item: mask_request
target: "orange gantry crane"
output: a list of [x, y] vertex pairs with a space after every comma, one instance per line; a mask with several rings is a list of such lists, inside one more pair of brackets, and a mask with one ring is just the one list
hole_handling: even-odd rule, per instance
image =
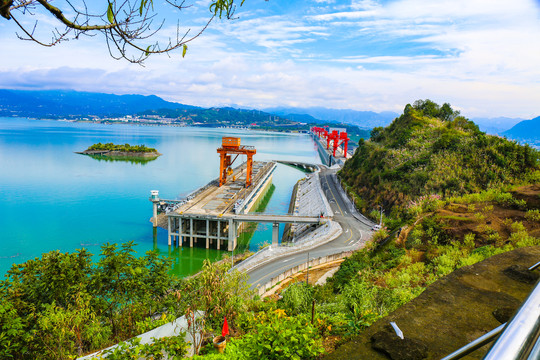
[[[241, 138], [235, 137], [222, 137], [222, 146], [216, 150], [220, 155], [220, 167], [219, 186], [222, 186], [227, 181], [227, 176], [232, 174], [232, 165], [239, 155], [247, 155], [246, 181], [245, 188], [250, 187], [252, 179], [253, 155], [256, 154], [256, 149], [252, 146], [240, 145]], [[231, 155], [236, 155], [233, 160]]]

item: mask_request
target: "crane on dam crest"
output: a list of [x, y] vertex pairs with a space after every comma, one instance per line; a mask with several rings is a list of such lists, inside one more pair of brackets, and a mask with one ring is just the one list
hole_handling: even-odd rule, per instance
[[[220, 155], [220, 161], [219, 184], [220, 187], [227, 182], [227, 176], [233, 175], [232, 165], [239, 155], [247, 155], [246, 170], [246, 178], [245, 187], [248, 188], [252, 182], [253, 157], [256, 153], [256, 149], [252, 146], [242, 145], [240, 144], [241, 140], [239, 137], [222, 137], [222, 146], [216, 150]], [[232, 155], [236, 155], [233, 160]]]

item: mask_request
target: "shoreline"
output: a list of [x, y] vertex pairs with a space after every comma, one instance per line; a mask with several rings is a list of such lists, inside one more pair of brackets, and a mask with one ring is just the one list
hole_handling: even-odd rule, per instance
[[309, 134], [308, 130], [299, 129], [283, 130], [259, 129], [246, 126], [214, 126], [214, 124], [187, 124], [169, 123], [146, 121], [139, 122], [131, 121], [121, 121], [104, 119], [97, 121], [77, 119], [68, 119], [64, 118], [60, 119], [27, 117], [20, 117], [0, 116], [0, 118], [9, 119], [22, 119], [40, 121], [56, 121], [60, 122], [103, 125], [118, 125], [141, 126], [160, 126], [180, 128], [197, 128], [220, 129], [226, 129], [250, 131], [268, 133], [272, 133], [289, 134], [293, 135], [302, 134], [306, 135]]

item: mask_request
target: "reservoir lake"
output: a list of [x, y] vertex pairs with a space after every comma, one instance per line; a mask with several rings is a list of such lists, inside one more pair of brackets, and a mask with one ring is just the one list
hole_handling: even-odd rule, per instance
[[[69, 253], [84, 247], [97, 256], [102, 244], [135, 241], [137, 254], [142, 254], [151, 249], [173, 258], [173, 272], [179, 276], [186, 276], [199, 270], [204, 259], [218, 260], [227, 252], [197, 248], [176, 248], [167, 246], [167, 231], [158, 227], [156, 235], [151, 224], [152, 206], [149, 200], [150, 190], [159, 190], [160, 197], [170, 199], [182, 197], [219, 176], [219, 159], [216, 149], [220, 147], [222, 136], [240, 136], [242, 145], [254, 145], [257, 151], [254, 160], [292, 160], [313, 163], [321, 163], [314, 144], [307, 134], [296, 134], [227, 129], [188, 127], [122, 125], [111, 125], [0, 117], [0, 272], [1, 278], [13, 264], [22, 263], [53, 250]], [[144, 163], [139, 162], [98, 160], [75, 152], [82, 151], [97, 142], [134, 145], [141, 144], [156, 148], [162, 155], [158, 159]], [[287, 213], [294, 184], [306, 175], [297, 169], [279, 163], [273, 175], [274, 192], [264, 212], [275, 214]], [[250, 250], [255, 251], [266, 242], [271, 242], [271, 224], [259, 224], [250, 244]], [[239, 165], [245, 158], [237, 160], [233, 166]]]

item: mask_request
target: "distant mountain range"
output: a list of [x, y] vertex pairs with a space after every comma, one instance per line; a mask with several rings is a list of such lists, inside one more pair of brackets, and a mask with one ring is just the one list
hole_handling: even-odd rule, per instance
[[[298, 115], [294, 114], [286, 117], [259, 110], [247, 109], [239, 109], [230, 107], [212, 108], [205, 108], [166, 101], [156, 96], [128, 95], [118, 95], [99, 93], [80, 92], [68, 90], [27, 91], [0, 89], [0, 116], [13, 117], [33, 117], [37, 118], [87, 120], [111, 122], [133, 121], [138, 122], [159, 122], [165, 124], [176, 124], [215, 127], [228, 126], [239, 127], [249, 127], [254, 129], [279, 131], [300, 130], [308, 130], [311, 124], [323, 124], [333, 126], [329, 121], [323, 121], [307, 115]], [[369, 138], [369, 131], [360, 129], [356, 126], [340, 123], [335, 126], [347, 128], [347, 133], [365, 138]]]
[[540, 116], [529, 120], [521, 121], [510, 129], [501, 134], [508, 138], [516, 140], [530, 143], [534, 145], [540, 145]]
[[95, 116], [100, 117], [118, 117], [137, 114], [166, 116], [175, 117], [180, 115], [184, 117], [192, 113], [196, 117], [211, 121], [210, 117], [217, 113], [220, 118], [226, 113], [229, 117], [245, 118], [247, 113], [251, 114], [254, 123], [261, 118], [287, 120], [304, 123], [327, 123], [347, 124], [359, 127], [363, 129], [370, 129], [376, 126], [384, 126], [390, 123], [397, 114], [390, 112], [377, 113], [368, 111], [340, 110], [321, 108], [273, 108], [262, 111], [258, 110], [230, 108], [213, 108], [209, 109], [178, 103], [166, 101], [156, 96], [128, 95], [119, 95], [99, 93], [81, 92], [70, 90], [55, 90], [33, 91], [0, 89], [0, 116], [10, 116], [48, 118], [71, 118]]
[[[231, 108], [205, 108], [166, 101], [155, 95], [146, 96], [140, 95], [119, 95], [99, 93], [81, 92], [70, 90], [51, 90], [35, 91], [0, 89], [0, 116], [48, 118], [71, 118], [95, 116], [100, 117], [116, 117], [139, 114], [191, 118], [195, 121], [202, 119], [209, 123], [221, 124], [232, 123], [236, 118], [245, 123], [256, 122], [269, 125], [273, 122], [286, 126], [288, 121], [294, 123], [321, 124], [326, 123], [349, 124], [364, 129], [369, 129], [390, 124], [399, 114], [388, 111], [383, 112], [361, 111], [342, 109], [330, 109], [322, 107], [303, 108], [299, 107], [276, 107], [258, 110]], [[516, 140], [534, 139], [540, 142], [538, 119], [523, 121], [525, 119], [499, 117], [497, 118], [472, 118], [482, 131], [492, 134], [503, 135]]]
[[166, 101], [154, 95], [149, 96], [137, 95], [118, 95], [99, 93], [80, 92], [67, 90], [30, 91], [14, 90], [0, 90], [0, 116], [45, 117], [56, 118], [70, 116], [119, 116], [135, 114], [150, 109], [193, 109], [197, 107]]
[[399, 114], [390, 111], [378, 113], [370, 111], [360, 111], [344, 109], [331, 109], [320, 107], [305, 108], [287, 107], [275, 107], [264, 109], [264, 111], [289, 118], [294, 117], [299, 120], [303, 117], [321, 121], [327, 121], [351, 124], [364, 129], [370, 129], [379, 126], [385, 126], [391, 123]]
[[472, 118], [471, 120], [479, 126], [480, 130], [493, 135], [500, 135], [504, 132], [525, 119], [519, 118], [496, 117], [498, 118]]

